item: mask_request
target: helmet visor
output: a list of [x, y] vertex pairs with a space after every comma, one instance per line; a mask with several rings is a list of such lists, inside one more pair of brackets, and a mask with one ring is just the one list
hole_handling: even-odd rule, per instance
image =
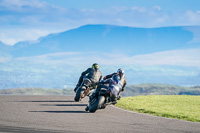
[[96, 64], [95, 64], [91, 67], [94, 68], [98, 68], [100, 67]]

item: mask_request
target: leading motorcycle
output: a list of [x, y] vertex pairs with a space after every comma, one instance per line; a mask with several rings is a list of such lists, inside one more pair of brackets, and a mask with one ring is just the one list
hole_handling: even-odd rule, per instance
[[94, 88], [92, 86], [92, 82], [89, 78], [85, 77], [84, 76], [82, 83], [81, 84], [76, 91], [76, 94], [74, 100], [77, 102], [81, 101], [81, 98], [82, 100], [85, 96], [89, 96], [94, 90]]

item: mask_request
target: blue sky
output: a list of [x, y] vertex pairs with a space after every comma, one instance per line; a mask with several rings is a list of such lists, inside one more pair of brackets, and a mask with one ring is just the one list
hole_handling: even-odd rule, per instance
[[101, 9], [108, 8], [116, 6], [120, 6], [133, 7], [133, 6], [146, 7], [150, 8], [156, 5], [159, 5], [163, 10], [176, 11], [193, 10], [199, 10], [199, 4], [200, 4], [199, 0], [159, 0], [41, 0], [41, 1], [50, 3], [51, 4], [61, 6], [67, 8], [77, 8], [81, 9], [82, 8]]
[[31, 40], [35, 40], [42, 36], [45, 36], [51, 33], [55, 33], [64, 31], [82, 26], [88, 24], [108, 24], [124, 26], [137, 27], [146, 27], [150, 28], [155, 27], [178, 26], [189, 26], [200, 25], [200, 0], [133, 0], [0, 0], [0, 41], [9, 45], [13, 45], [19, 41]]

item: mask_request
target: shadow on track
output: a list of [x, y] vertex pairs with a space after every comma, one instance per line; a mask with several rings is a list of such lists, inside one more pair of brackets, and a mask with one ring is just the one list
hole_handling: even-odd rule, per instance
[[71, 100], [69, 101], [14, 101], [17, 102], [76, 102]]
[[7, 133], [5, 132], [18, 133], [67, 133], [65, 132], [69, 133], [67, 132], [72, 133], [78, 133], [76, 132], [69, 131], [57, 130], [52, 130], [52, 129], [50, 130], [46, 129], [42, 129], [32, 128], [20, 127], [10, 126], [0, 125], [0, 132], [3, 132]]
[[87, 106], [87, 104], [41, 104], [41, 106]]
[[28, 111], [31, 112], [36, 112], [41, 113], [39, 112], [52, 113], [88, 113], [90, 112], [82, 111]]

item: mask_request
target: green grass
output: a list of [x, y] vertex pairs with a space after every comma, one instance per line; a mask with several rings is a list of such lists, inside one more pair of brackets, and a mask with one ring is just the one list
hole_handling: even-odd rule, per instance
[[152, 115], [170, 118], [172, 118], [190, 121], [196, 122], [200, 122], [200, 96], [195, 96], [177, 95], [150, 95], [146, 96], [142, 96], [128, 97], [121, 98], [116, 105], [118, 107], [128, 110], [137, 112], [150, 114]]

